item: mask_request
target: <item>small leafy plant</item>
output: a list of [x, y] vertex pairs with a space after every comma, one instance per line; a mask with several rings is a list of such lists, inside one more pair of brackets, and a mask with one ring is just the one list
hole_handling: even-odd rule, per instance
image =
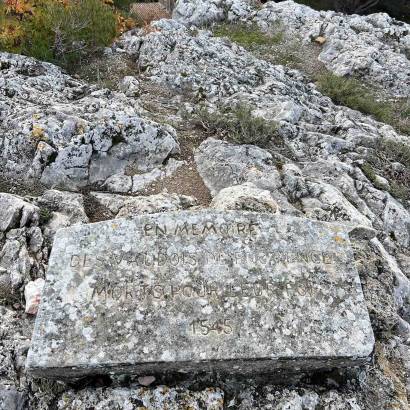
[[250, 144], [263, 145], [272, 140], [278, 138], [277, 128], [278, 128], [276, 121], [268, 121], [260, 117], [254, 116], [250, 107], [244, 104], [239, 104], [232, 108], [220, 107], [215, 111], [211, 111], [205, 107], [199, 108], [193, 116], [194, 123], [204, 129], [207, 133], [218, 136], [238, 144]]
[[216, 37], [227, 37], [232, 41], [248, 49], [260, 46], [271, 46], [282, 42], [284, 36], [283, 31], [278, 31], [273, 35], [262, 32], [258, 26], [254, 24], [250, 25], [244, 24], [221, 24], [213, 27], [213, 32]]
[[335, 104], [346, 106], [350, 108], [372, 116], [377, 120], [393, 126], [399, 132], [410, 135], [410, 104], [409, 99], [404, 99], [396, 101], [385, 101], [378, 98], [375, 91], [360, 81], [354, 78], [340, 77], [330, 72], [326, 71], [321, 73], [317, 77], [317, 84], [318, 88], [321, 93], [330, 97]]

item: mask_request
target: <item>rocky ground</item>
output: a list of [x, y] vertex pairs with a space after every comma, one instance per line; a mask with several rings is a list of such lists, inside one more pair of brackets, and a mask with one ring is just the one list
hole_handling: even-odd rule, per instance
[[[89, 82], [67, 75], [57, 67], [22, 56], [0, 53], [0, 349], [0, 409], [221, 409], [409, 409], [410, 384], [410, 136], [399, 134], [395, 129], [357, 111], [335, 104], [320, 92], [305, 73], [267, 61], [224, 38], [213, 37], [211, 23], [225, 21], [252, 21], [268, 32], [279, 24], [290, 34], [310, 43], [320, 37], [327, 39], [318, 57], [328, 70], [340, 75], [353, 74], [380, 87], [388, 98], [410, 95], [410, 27], [383, 14], [361, 17], [317, 12], [289, 1], [258, 6], [242, 0], [179, 0], [172, 20], [161, 20], [146, 28], [125, 33], [101, 58], [108, 63], [105, 82]], [[189, 380], [172, 380], [158, 376], [153, 382], [145, 377], [93, 378], [68, 385], [33, 379], [25, 374], [24, 365], [34, 321], [36, 302], [55, 232], [61, 227], [132, 215], [202, 207], [276, 212], [348, 225], [367, 303], [377, 341], [373, 362], [365, 368], [302, 377], [277, 386], [268, 378], [233, 380], [203, 375]], [[202, 113], [215, 114], [239, 103], [251, 108], [252, 116], [260, 119], [258, 131], [274, 125], [273, 135], [266, 141], [235, 138], [205, 125]], [[370, 174], [368, 163], [377, 165]], [[121, 72], [125, 60], [128, 69]]]

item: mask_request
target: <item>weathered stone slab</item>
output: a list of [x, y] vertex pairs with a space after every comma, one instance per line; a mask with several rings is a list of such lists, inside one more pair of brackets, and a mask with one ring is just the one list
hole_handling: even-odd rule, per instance
[[204, 211], [145, 215], [132, 220], [117, 220], [62, 229], [57, 234], [53, 248], [43, 296], [27, 361], [27, 369], [35, 376], [63, 378], [99, 373], [139, 373], [148, 374], [166, 371], [184, 371], [213, 370], [244, 374], [256, 372], [298, 372], [361, 364], [367, 360], [373, 349], [374, 339], [348, 236], [340, 227], [311, 220], [252, 213]]

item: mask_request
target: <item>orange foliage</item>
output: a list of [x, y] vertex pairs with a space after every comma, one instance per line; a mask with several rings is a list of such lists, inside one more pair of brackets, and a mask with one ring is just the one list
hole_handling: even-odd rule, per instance
[[[41, 3], [44, 3], [44, 0], [4, 0], [6, 14], [15, 16], [21, 19], [25, 17], [25, 15], [34, 15], [36, 7], [41, 7]], [[117, 20], [118, 32], [122, 33], [135, 27], [135, 23], [131, 18], [122, 16], [119, 12], [116, 12]], [[53, 0], [66, 6], [71, 2], [77, 1], [75, 0]], [[114, 8], [114, 0], [100, 0], [109, 6]], [[6, 31], [4, 27], [2, 32]]]
[[33, 10], [33, 2], [29, 0], [6, 0], [5, 3], [6, 9], [6, 13], [11, 14], [13, 14], [21, 16], [28, 13], [32, 14]]
[[[29, 21], [43, 11], [47, 4], [54, 2], [67, 6], [80, 0], [4, 0], [2, 6], [0, 1], [0, 34], [0, 47], [12, 52], [19, 52], [19, 46], [23, 44], [24, 40], [25, 22]], [[113, 9], [116, 17], [117, 33], [120, 34], [135, 27], [135, 22], [132, 18], [122, 15], [120, 11], [115, 8], [113, 0], [100, 0], [105, 4]]]
[[127, 18], [118, 13], [116, 13], [117, 19], [117, 28], [119, 33], [121, 34], [135, 27], [135, 23], [133, 19], [129, 18]]

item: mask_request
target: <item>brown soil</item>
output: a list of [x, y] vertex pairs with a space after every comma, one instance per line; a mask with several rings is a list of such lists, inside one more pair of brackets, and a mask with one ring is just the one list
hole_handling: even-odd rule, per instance
[[173, 175], [153, 183], [145, 190], [144, 194], [147, 195], [157, 194], [165, 190], [170, 193], [175, 193], [181, 195], [186, 195], [194, 197], [198, 200], [198, 205], [206, 206], [210, 203], [212, 198], [209, 190], [204, 183], [197, 170], [194, 163], [189, 162], [177, 170]]
[[[168, 117], [177, 113], [181, 103], [176, 104], [173, 98], [176, 94], [171, 89], [149, 82], [143, 82], [142, 87], [141, 104], [148, 113], [149, 118], [160, 123], [168, 123], [176, 129], [181, 151], [180, 155], [175, 158], [187, 162], [172, 175], [159, 181], [153, 182], [143, 193], [143, 195], [150, 195], [159, 193], [165, 190], [169, 192], [184, 195], [188, 195], [197, 198], [199, 205], [208, 206], [212, 198], [209, 190], [204, 183], [197, 170], [194, 158], [194, 151], [207, 136], [202, 133], [187, 122], [183, 124], [171, 122]], [[185, 95], [186, 100], [189, 101], [190, 95]]]
[[19, 181], [14, 178], [9, 178], [0, 174], [0, 192], [23, 196], [33, 196], [33, 197], [42, 195], [42, 193], [47, 189], [37, 181], [33, 181], [27, 182], [21, 179]]
[[110, 210], [101, 204], [92, 196], [87, 192], [82, 192], [83, 194], [84, 208], [85, 212], [91, 223], [96, 222], [113, 219], [115, 216]]

